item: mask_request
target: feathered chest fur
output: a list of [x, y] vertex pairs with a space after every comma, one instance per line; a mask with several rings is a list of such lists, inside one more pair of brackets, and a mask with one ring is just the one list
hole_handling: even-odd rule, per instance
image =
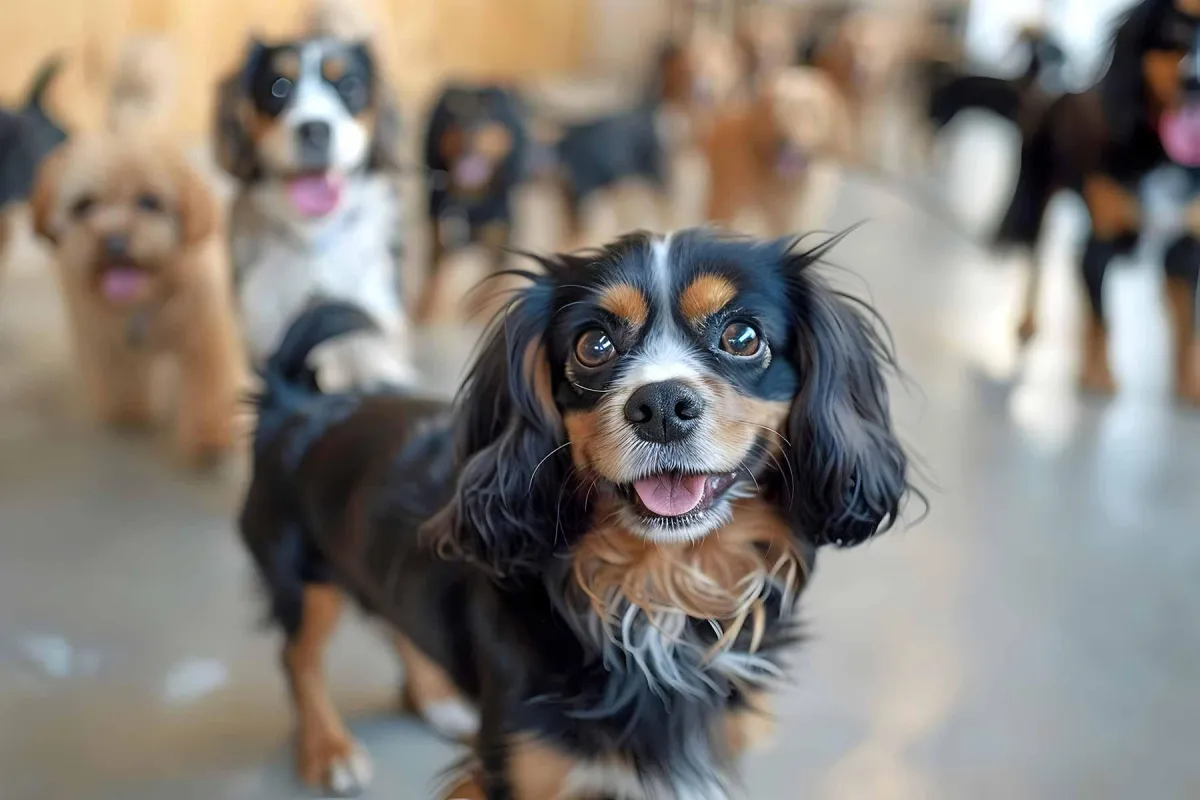
[[253, 357], [260, 360], [274, 351], [288, 325], [317, 297], [355, 303], [372, 315], [386, 330], [397, 326], [403, 315], [398, 279], [398, 229], [401, 210], [394, 185], [384, 176], [363, 176], [350, 181], [342, 207], [326, 221], [306, 222], [294, 219], [278, 182], [265, 181], [246, 190], [235, 202], [230, 224], [231, 253], [246, 337]]
[[698, 542], [654, 543], [613, 526], [601, 525], [582, 537], [546, 578], [549, 593], [578, 640], [580, 651], [546, 673], [513, 721], [516, 729], [536, 731], [584, 758], [615, 754], [642, 786], [726, 786], [740, 744], [731, 740], [730, 720], [734, 714], [758, 713], [757, 697], [782, 679], [781, 651], [798, 638], [793, 610], [811, 565], [811, 553], [805, 553], [773, 507], [758, 499], [737, 500], [732, 522]]

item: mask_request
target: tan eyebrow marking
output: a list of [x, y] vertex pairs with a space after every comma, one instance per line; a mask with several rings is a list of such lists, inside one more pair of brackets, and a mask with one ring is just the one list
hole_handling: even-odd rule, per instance
[[639, 327], [646, 321], [648, 314], [648, 307], [645, 299], [641, 292], [633, 286], [627, 283], [620, 283], [606, 287], [601, 294], [599, 306], [627, 322], [634, 327]]
[[279, 75], [293, 81], [297, 81], [300, 70], [300, 61], [298, 53], [292, 50], [284, 50], [276, 53], [272, 61], [272, 66]]
[[737, 294], [735, 286], [726, 278], [713, 274], [703, 274], [698, 277], [682, 292], [679, 302], [680, 312], [689, 323], [695, 324], [700, 322], [724, 308]]
[[321, 65], [322, 76], [328, 81], [335, 82], [339, 80], [345, 75], [347, 68], [346, 62], [342, 57], [336, 56], [332, 56], [326, 58]]

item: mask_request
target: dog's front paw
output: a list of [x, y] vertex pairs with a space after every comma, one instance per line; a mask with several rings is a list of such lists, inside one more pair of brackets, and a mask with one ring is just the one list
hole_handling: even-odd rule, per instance
[[356, 796], [366, 790], [372, 781], [373, 771], [369, 756], [363, 748], [351, 739], [335, 739], [301, 745], [298, 768], [301, 780], [315, 790], [341, 797]]
[[1197, 372], [1179, 384], [1176, 390], [1177, 398], [1183, 403], [1200, 409], [1200, 371]]
[[1093, 394], [1107, 396], [1113, 395], [1116, 391], [1116, 383], [1106, 361], [1094, 361], [1085, 365], [1080, 377], [1080, 385], [1086, 391]]
[[181, 428], [178, 437], [178, 446], [180, 457], [188, 467], [204, 470], [216, 467], [231, 453], [236, 443], [236, 435], [233, 425], [224, 423], [207, 426]]
[[1018, 342], [1021, 347], [1026, 347], [1037, 333], [1037, 324], [1032, 315], [1025, 315], [1018, 326], [1017, 333]]

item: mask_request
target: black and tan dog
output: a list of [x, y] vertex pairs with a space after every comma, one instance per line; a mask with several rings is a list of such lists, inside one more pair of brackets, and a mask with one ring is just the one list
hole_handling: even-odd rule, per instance
[[[1082, 194], [1092, 224], [1081, 266], [1090, 307], [1084, 337], [1082, 384], [1092, 391], [1111, 392], [1115, 387], [1108, 360], [1108, 334], [1104, 318], [1103, 280], [1111, 259], [1134, 248], [1142, 226], [1137, 188], [1146, 173], [1167, 163], [1200, 166], [1200, 3], [1195, 0], [1143, 0], [1122, 19], [1113, 38], [1111, 63], [1098, 83], [1086, 92], [1065, 94], [1053, 102], [1025, 132], [1018, 185], [997, 237], [999, 243], [1036, 248], [1047, 206], [1054, 193], [1065, 188]], [[1179, 397], [1200, 404], [1200, 347], [1195, 328], [1195, 296], [1200, 263], [1195, 229], [1168, 247], [1165, 259], [1167, 293], [1176, 355], [1175, 383]], [[1040, 269], [1034, 264], [1019, 331], [1023, 342], [1034, 334]]]
[[242, 533], [267, 585], [275, 618], [285, 632], [283, 659], [298, 717], [299, 773], [309, 784], [346, 795], [369, 781], [369, 762], [336, 713], [324, 682], [321, 657], [347, 597], [391, 622], [405, 666], [408, 703], [446, 734], [477, 736], [473, 756], [445, 798], [725, 798], [735, 780], [737, 761], [765, 720], [768, 689], [782, 677], [781, 656], [796, 637], [793, 609], [821, 545], [855, 546], [892, 525], [908, 488], [906, 456], [892, 430], [884, 372], [893, 361], [868, 310], [831, 289], [813, 265], [822, 252], [692, 230], [668, 236], [630, 235], [598, 251], [546, 259], [492, 329], [454, 407], [391, 394], [318, 395], [305, 356], [323, 340], [370, 324], [353, 306], [319, 307], [299, 319], [268, 366], [254, 448], [254, 474], [241, 518]]
[[447, 253], [472, 243], [485, 245], [493, 269], [501, 269], [512, 236], [514, 192], [523, 179], [528, 140], [524, 109], [515, 94], [505, 86], [453, 84], [442, 90], [430, 114], [425, 137], [424, 156], [428, 177], [428, 212], [431, 225], [431, 248], [428, 278], [418, 307], [417, 318], [427, 321], [442, 302], [444, 276], [442, 263]]

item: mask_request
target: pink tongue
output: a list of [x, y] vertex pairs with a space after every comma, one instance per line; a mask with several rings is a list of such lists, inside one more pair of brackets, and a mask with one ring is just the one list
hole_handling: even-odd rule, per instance
[[297, 212], [306, 217], [319, 217], [327, 215], [335, 209], [340, 199], [341, 189], [340, 183], [327, 175], [316, 175], [293, 179], [288, 185], [288, 193], [290, 201]]
[[674, 474], [665, 474], [642, 479], [634, 483], [634, 488], [643, 505], [655, 514], [666, 517], [680, 516], [693, 510], [699, 505], [703, 497], [707, 476], [685, 476]]
[[1178, 111], [1164, 113], [1160, 119], [1159, 130], [1160, 139], [1167, 154], [1175, 163], [1189, 167], [1200, 166], [1200, 106], [1188, 106]]
[[484, 156], [472, 154], [464, 157], [458, 161], [453, 170], [455, 183], [466, 189], [476, 189], [482, 186], [489, 180], [492, 171], [490, 161]]
[[102, 277], [101, 284], [102, 293], [110, 301], [120, 303], [129, 302], [139, 299], [147, 283], [148, 279], [146, 275], [137, 269], [116, 267], [106, 269]]
[[807, 163], [807, 159], [803, 153], [792, 148], [787, 148], [780, 153], [777, 162], [777, 169], [783, 175], [789, 177], [793, 177], [801, 173], [804, 169]]

